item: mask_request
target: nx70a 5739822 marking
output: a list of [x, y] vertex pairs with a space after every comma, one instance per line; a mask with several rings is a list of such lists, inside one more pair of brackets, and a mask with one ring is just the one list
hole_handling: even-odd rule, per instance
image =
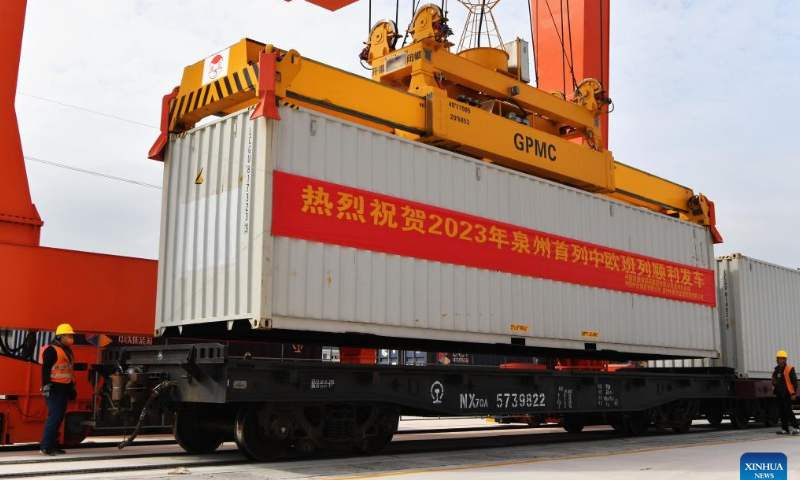
[[545, 407], [545, 393], [497, 393], [496, 398], [496, 407], [499, 409], [503, 409], [527, 407], [529, 408], [536, 407]]

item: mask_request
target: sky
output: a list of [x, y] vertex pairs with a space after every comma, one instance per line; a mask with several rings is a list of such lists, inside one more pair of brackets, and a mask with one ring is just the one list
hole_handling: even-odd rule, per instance
[[[19, 75], [17, 110], [24, 155], [141, 182], [146, 186], [76, 172], [33, 161], [26, 161], [32, 197], [45, 223], [40, 241], [45, 246], [157, 259], [161, 195], [162, 164], [147, 159], [147, 151], [157, 136], [162, 96], [179, 83], [183, 68], [246, 37], [298, 51], [301, 55], [356, 73], [365, 74], [357, 58], [367, 34], [369, 2], [363, 1], [332, 13], [299, 0], [171, 0], [29, 0]], [[800, 81], [800, 2], [771, 0], [741, 1], [612, 0], [610, 28], [610, 94], [616, 106], [610, 118], [610, 148], [617, 160], [700, 191], [716, 203], [718, 226], [726, 241], [715, 248], [716, 255], [739, 253], [794, 268], [800, 268], [800, 147], [792, 131], [797, 113], [792, 99]], [[503, 0], [494, 11], [504, 40], [531, 37], [525, 0]], [[373, 0], [373, 19], [394, 17], [395, 0]], [[450, 0], [450, 24], [459, 36], [467, 10]], [[401, 0], [400, 25], [407, 25], [411, 16], [411, 0]], [[120, 120], [61, 105], [54, 101], [126, 119]]]

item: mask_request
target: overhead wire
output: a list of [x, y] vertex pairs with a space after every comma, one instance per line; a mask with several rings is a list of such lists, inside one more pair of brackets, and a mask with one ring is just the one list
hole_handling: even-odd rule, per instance
[[[600, 13], [599, 18], [600, 26], [599, 33], [600, 39], [599, 43], [600, 47], [600, 82], [603, 88], [607, 89], [608, 87], [605, 82], [604, 61], [604, 45], [603, 12], [603, 0], [599, 0], [599, 7]], [[614, 102], [609, 99], [609, 105], [603, 107], [605, 110], [604, 114], [609, 114], [613, 112], [615, 108]]]
[[412, 0], [411, 0], [412, 12], [411, 19], [406, 30], [401, 48], [405, 47], [409, 33], [408, 31], [412, 28], [414, 20], [414, 16], [416, 12], [419, 7], [421, 0], [417, 0], [416, 3]]
[[[567, 14], [567, 25], [569, 38], [570, 62], [574, 66], [573, 43], [571, 29], [571, 17], [569, 4], [569, 0], [566, 0]], [[576, 80], [574, 74], [572, 75], [573, 85], [573, 89], [577, 90], [577, 85]], [[562, 16], [563, 18], [563, 11]]]
[[[532, 13], [531, 0], [526, 0], [528, 7], [530, 28], [531, 38], [531, 49], [533, 57], [534, 76], [535, 80], [535, 86], [539, 87], [538, 86], [538, 66], [536, 52], [535, 42], [534, 37], [533, 18]], [[537, 0], [537, 5], [539, 1]]]
[[[125, 178], [72, 166], [35, 157], [29, 156], [24, 156], [24, 159], [29, 161], [56, 167], [91, 175], [132, 184], [162, 190], [161, 186], [135, 180]], [[24, 96], [40, 100], [102, 116], [125, 122], [159, 130], [157, 127], [121, 117], [90, 109], [43, 97], [22, 92], [17, 92], [18, 95]]]
[[[368, 5], [368, 40], [371, 40], [372, 26], [372, 0], [369, 0]], [[359, 62], [362, 68], [366, 70], [371, 70], [373, 69], [365, 64], [363, 59], [359, 58]]]
[[[552, 10], [549, 4], [549, 0], [545, 0], [546, 5], [555, 29], [562, 48], [562, 67], [565, 58], [566, 60], [566, 48], [562, 36], [559, 32]], [[572, 65], [567, 58], [566, 65], [570, 66], [569, 67], [570, 71], [573, 81], [573, 83], [577, 85], [577, 83], [575, 79], [574, 72]], [[565, 79], [564, 81], [564, 93], [566, 97], [566, 92]], [[563, 23], [563, 13], [562, 15], [562, 25]]]
[[17, 92], [18, 95], [33, 98], [42, 101], [48, 102], [75, 109], [94, 114], [137, 125], [159, 130], [159, 127], [152, 125], [109, 114], [83, 107], [78, 106], [39, 96], [21, 92]]
[[[485, 8], [486, 0], [482, 0], [481, 10], [478, 27], [477, 40], [477, 47], [479, 47], [480, 49], [481, 43], [481, 31], [483, 23], [484, 17]], [[487, 28], [488, 30], [488, 25]]]
[[[562, 57], [562, 92], [566, 98], [566, 74], [565, 61], [568, 61], [566, 57], [566, 49], [563, 41], [561, 41], [563, 54]], [[563, 10], [564, 12], [563, 4], [563, 0], [560, 0], [560, 14], [561, 28], [559, 38], [564, 37], [564, 19]], [[558, 27], [556, 27], [557, 32], [558, 34]]]
[[112, 175], [59, 163], [50, 161], [35, 157], [25, 155], [23, 159], [30, 161], [48, 165], [73, 171], [118, 181], [150, 188], [161, 190], [161, 186], [157, 185]]

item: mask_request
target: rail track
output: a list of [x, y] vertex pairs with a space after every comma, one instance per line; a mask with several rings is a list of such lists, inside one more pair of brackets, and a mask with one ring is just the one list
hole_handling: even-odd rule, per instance
[[[444, 433], [462, 432], [486, 430], [527, 430], [533, 428], [554, 428], [550, 426], [506, 425], [488, 426], [476, 427], [462, 427], [440, 428], [414, 429], [402, 430], [399, 434], [409, 435], [413, 434]], [[119, 444], [121, 440], [116, 440], [112, 441], [91, 441], [82, 443], [68, 448], [70, 451], [78, 449], [82, 450], [87, 449], [91, 449], [115, 447]], [[40, 448], [36, 442], [16, 445], [0, 446], [0, 458], [3, 453], [14, 452], [36, 451]], [[175, 440], [171, 439], [147, 440], [149, 439], [137, 439], [134, 444], [136, 446], [143, 446], [172, 445], [176, 444]], [[0, 465], [5, 463], [0, 459]]]
[[[68, 448], [70, 451], [77, 450], [88, 450], [102, 448], [116, 447], [120, 442], [120, 440], [109, 440], [107, 441], [91, 441], [82, 443]], [[18, 452], [35, 451], [39, 450], [39, 444], [35, 443], [25, 443], [12, 445], [0, 446], [0, 460], [4, 453]], [[174, 444], [176, 443], [173, 439], [153, 440], [148, 440], [144, 439], [136, 442], [137, 445], [148, 445], [153, 446]], [[122, 437], [114, 437], [115, 439]], [[2, 459], [0, 465], [2, 465]]]
[[[79, 455], [70, 455], [3, 460], [0, 455], [0, 479], [12, 478], [57, 477], [68, 475], [74, 477], [143, 471], [172, 470], [182, 467], [192, 468], [237, 466], [251, 463], [240, 454], [232, 443], [227, 443], [216, 453], [202, 456], [192, 455], [179, 450], [165, 441], [151, 441], [133, 444], [131, 453], [116, 453], [96, 452], [89, 448], [82, 449]], [[511, 425], [505, 426], [412, 429], [398, 432], [394, 440], [381, 455], [400, 456], [424, 453], [442, 453], [466, 450], [506, 448], [524, 446], [568, 444], [578, 445], [587, 442], [617, 439], [633, 446], [639, 442], [631, 442], [631, 438], [608, 428], [600, 427], [578, 434], [569, 434], [553, 427], [541, 428]], [[319, 451], [312, 455], [291, 452], [280, 460], [281, 464], [292, 463], [314, 459], [341, 459], [361, 457], [359, 454], [339, 451]], [[682, 443], [691, 443], [691, 437], [716, 432], [724, 435], [729, 425], [715, 426], [696, 424], [689, 433], [680, 436]], [[679, 437], [671, 432], [653, 431], [641, 437]], [[169, 446], [170, 451], [151, 451], [152, 447]]]

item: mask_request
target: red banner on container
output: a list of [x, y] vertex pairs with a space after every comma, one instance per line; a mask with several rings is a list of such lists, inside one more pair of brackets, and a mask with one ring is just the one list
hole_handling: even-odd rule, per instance
[[272, 234], [283, 236], [472, 267], [712, 306], [716, 304], [713, 271], [639, 255], [398, 198], [291, 174], [275, 171]]

